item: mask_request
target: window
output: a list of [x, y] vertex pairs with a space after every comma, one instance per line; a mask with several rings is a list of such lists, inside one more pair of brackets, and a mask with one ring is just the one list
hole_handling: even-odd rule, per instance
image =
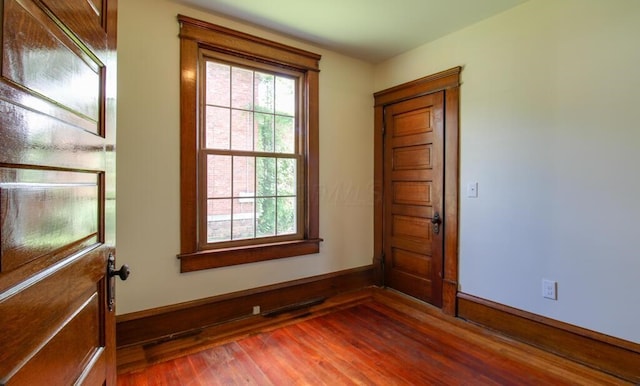
[[202, 195], [206, 200], [203, 219], [203, 244], [214, 247], [252, 244], [258, 240], [262, 243], [270, 241], [295, 239], [300, 237], [303, 227], [300, 221], [304, 203], [303, 187], [297, 183], [303, 165], [299, 131], [299, 88], [300, 80], [296, 73], [287, 74], [267, 66], [247, 67], [218, 59], [216, 54], [205, 52], [201, 61], [203, 78], [203, 109], [201, 113], [203, 172], [204, 178], [200, 179]]
[[318, 217], [318, 55], [179, 15], [181, 27], [181, 250], [181, 272], [315, 253], [319, 252]]

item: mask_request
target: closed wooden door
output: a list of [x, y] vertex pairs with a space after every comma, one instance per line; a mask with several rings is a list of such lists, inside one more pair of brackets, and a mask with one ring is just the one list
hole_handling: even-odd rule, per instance
[[0, 122], [0, 385], [62, 385], [77, 384], [98, 385], [115, 383], [115, 314], [109, 298], [113, 293], [107, 269], [108, 258], [115, 253], [115, 174], [116, 0], [5, 0], [0, 3], [1, 27]]
[[443, 91], [389, 105], [384, 108], [384, 177], [383, 242], [385, 265], [385, 285], [437, 306], [442, 306], [443, 234], [443, 162]]

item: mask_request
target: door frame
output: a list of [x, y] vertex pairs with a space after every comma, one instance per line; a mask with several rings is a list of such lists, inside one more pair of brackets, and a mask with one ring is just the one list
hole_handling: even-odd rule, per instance
[[374, 255], [373, 262], [376, 273], [375, 278], [378, 285], [384, 285], [383, 259], [384, 201], [384, 140], [384, 111], [386, 106], [417, 97], [437, 92], [444, 91], [444, 165], [443, 220], [444, 243], [443, 250], [443, 268], [442, 309], [445, 314], [457, 315], [458, 269], [458, 214], [459, 192], [459, 91], [461, 66], [450, 69], [374, 93]]

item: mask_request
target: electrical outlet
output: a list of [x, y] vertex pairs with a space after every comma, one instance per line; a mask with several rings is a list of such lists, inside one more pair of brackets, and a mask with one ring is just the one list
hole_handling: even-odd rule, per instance
[[545, 299], [546, 298], [554, 300], [557, 300], [557, 282], [552, 280], [544, 279], [542, 281], [542, 295]]
[[260, 311], [260, 306], [258, 305], [254, 306], [253, 307], [253, 315], [257, 315], [260, 314], [261, 310]]

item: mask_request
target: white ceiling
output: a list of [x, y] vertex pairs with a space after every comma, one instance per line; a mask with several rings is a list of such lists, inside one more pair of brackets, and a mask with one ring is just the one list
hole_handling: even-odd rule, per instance
[[503, 11], [527, 0], [174, 0], [182, 3], [244, 21], [278, 32], [311, 42], [315, 44], [350, 56], [377, 63]]

